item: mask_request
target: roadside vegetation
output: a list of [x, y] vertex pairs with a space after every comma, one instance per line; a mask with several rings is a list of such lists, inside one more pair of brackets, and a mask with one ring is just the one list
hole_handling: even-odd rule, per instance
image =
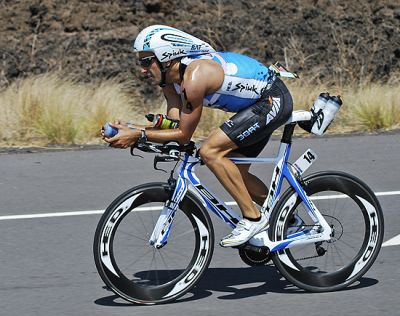
[[[43, 146], [51, 144], [69, 145], [74, 144], [93, 144], [102, 143], [100, 136], [100, 128], [105, 122], [114, 120], [118, 118], [136, 123], [145, 123], [144, 115], [149, 112], [162, 113], [166, 110], [159, 99], [160, 108], [146, 106], [141, 96], [132, 93], [133, 89], [129, 87], [129, 83], [121, 83], [111, 80], [106, 80], [96, 83], [85, 83], [57, 74], [47, 74], [29, 77], [23, 80], [16, 81], [0, 92], [0, 108], [1, 112], [0, 121], [0, 146]], [[369, 132], [379, 130], [388, 130], [400, 128], [400, 108], [398, 92], [400, 88], [400, 83], [382, 85], [374, 83], [354, 84], [341, 87], [333, 86], [314, 85], [306, 82], [285, 80], [293, 95], [296, 109], [309, 109], [320, 92], [328, 91], [332, 94], [341, 94], [344, 104], [336, 119], [329, 129], [328, 133]], [[210, 130], [221, 124], [231, 114], [206, 108], [199, 126], [195, 134], [195, 138], [202, 138], [207, 136]]]
[[71, 78], [64, 78], [59, 74], [46, 74], [32, 77], [15, 82], [0, 93], [0, 107], [2, 115], [0, 117], [0, 138], [3, 146], [33, 145], [62, 144], [86, 144], [98, 141], [101, 127], [104, 122], [123, 117], [134, 117], [135, 113], [133, 103], [135, 99], [128, 94], [126, 85], [109, 80], [97, 83], [80, 83]]

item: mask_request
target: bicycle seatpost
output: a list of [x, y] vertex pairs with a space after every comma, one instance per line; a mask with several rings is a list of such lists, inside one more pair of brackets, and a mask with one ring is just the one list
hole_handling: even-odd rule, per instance
[[294, 131], [294, 129], [297, 123], [295, 122], [285, 125], [283, 134], [281, 140], [282, 143], [291, 144], [292, 142], [292, 138]]

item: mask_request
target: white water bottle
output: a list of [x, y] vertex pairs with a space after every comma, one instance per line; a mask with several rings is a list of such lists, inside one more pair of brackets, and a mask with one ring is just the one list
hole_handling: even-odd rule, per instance
[[328, 101], [330, 97], [328, 92], [324, 92], [320, 94], [314, 103], [311, 109], [314, 115], [318, 115], [318, 112], [324, 108]]
[[312, 128], [316, 125], [319, 117], [318, 115], [320, 114], [327, 103], [329, 99], [329, 93], [327, 92], [322, 92], [317, 98], [311, 108], [312, 117], [310, 121], [299, 122], [299, 126], [300, 126], [309, 133], [312, 132]]
[[317, 113], [318, 116], [315, 122], [312, 127], [311, 131], [312, 133], [317, 135], [321, 135], [325, 132], [329, 125], [333, 120], [336, 114], [339, 110], [342, 104], [342, 99], [341, 101], [340, 96], [331, 96], [328, 101], [319, 113]]

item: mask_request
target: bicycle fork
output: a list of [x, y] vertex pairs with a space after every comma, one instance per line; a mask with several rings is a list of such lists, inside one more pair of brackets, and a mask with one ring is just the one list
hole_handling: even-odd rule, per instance
[[178, 177], [178, 178], [174, 192], [170, 200], [165, 203], [149, 240], [149, 244], [157, 249], [159, 249], [166, 245], [171, 228], [179, 203], [183, 198], [187, 191], [187, 183], [182, 177]]

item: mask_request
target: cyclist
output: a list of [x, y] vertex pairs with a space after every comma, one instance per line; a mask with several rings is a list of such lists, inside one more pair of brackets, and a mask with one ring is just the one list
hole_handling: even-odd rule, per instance
[[258, 210], [253, 201], [261, 205], [265, 200], [268, 190], [262, 181], [249, 172], [249, 164], [236, 165], [229, 160], [227, 156], [244, 157], [256, 157], [267, 143], [273, 131], [286, 122], [291, 115], [293, 104], [291, 95], [282, 81], [268, 68], [254, 59], [247, 56], [231, 52], [217, 52], [207, 43], [193, 36], [174, 28], [161, 25], [153, 25], [142, 30], [135, 40], [133, 50], [137, 52], [141, 73], [159, 84], [162, 89], [167, 102], [167, 115], [181, 121], [177, 129], [145, 129], [133, 128], [120, 122], [111, 125], [119, 129], [118, 134], [110, 138], [103, 137], [114, 148], [126, 148], [132, 145], [143, 135], [150, 141], [161, 143], [169, 141], [176, 141], [182, 144], [189, 142], [200, 120], [203, 106], [215, 108], [230, 112], [237, 112], [233, 116], [212, 132], [204, 142], [200, 150], [201, 158], [235, 200], [240, 208], [243, 218], [232, 232], [221, 240], [220, 245], [224, 247], [238, 246], [246, 242], [255, 235], [268, 227], [268, 221], [265, 215]]

